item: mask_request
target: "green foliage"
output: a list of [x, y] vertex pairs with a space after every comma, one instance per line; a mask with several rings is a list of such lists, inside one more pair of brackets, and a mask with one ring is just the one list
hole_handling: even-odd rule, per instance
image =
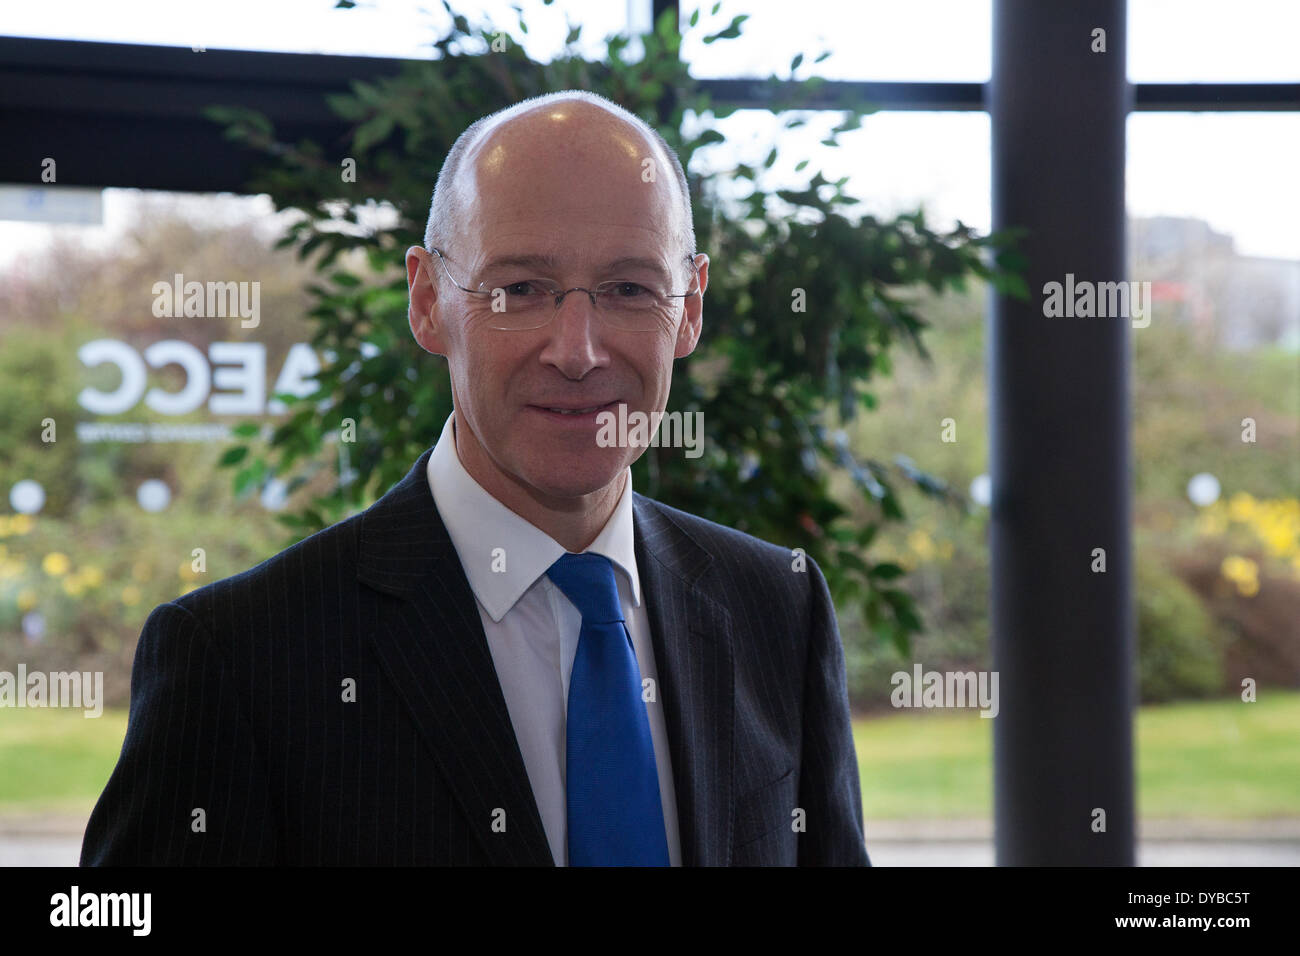
[[[10, 483], [22, 479], [36, 480], [45, 491], [44, 513], [69, 514], [77, 489], [76, 470], [77, 444], [74, 426], [77, 417], [73, 338], [66, 328], [52, 348], [48, 329], [17, 326], [6, 331], [0, 351], [0, 379], [5, 385], [0, 391], [0, 472], [9, 479], [4, 485], [7, 494]], [[47, 442], [42, 440], [46, 419], [53, 419], [55, 441]]]
[[[811, 555], [824, 570], [836, 602], [856, 605], [874, 632], [903, 649], [922, 624], [894, 566], [874, 563], [867, 553], [882, 523], [904, 519], [897, 489], [903, 483], [942, 499], [947, 487], [904, 462], [853, 456], [843, 428], [862, 410], [877, 407], [871, 380], [890, 371], [890, 353], [901, 344], [922, 354], [926, 321], [912, 304], [909, 289], [951, 290], [978, 276], [1015, 295], [1025, 291], [1005, 254], [1009, 237], [981, 237], [963, 225], [942, 234], [930, 229], [920, 212], [885, 221], [852, 212], [855, 199], [814, 171], [805, 189], [765, 189], [757, 166], [743, 163], [717, 174], [690, 176], [697, 244], [713, 261], [700, 347], [676, 365], [668, 409], [703, 413], [705, 455], [690, 461], [673, 449], [651, 448], [633, 466], [634, 487], [651, 497]], [[267, 447], [230, 455], [241, 488], [312, 462], [347, 418], [355, 423], [357, 441], [339, 445], [336, 486], [284, 521], [298, 534], [310, 533], [364, 506], [402, 477], [414, 459], [435, 440], [451, 407], [450, 384], [408, 333], [406, 273], [396, 269], [409, 245], [421, 245], [432, 185], [448, 149], [470, 122], [526, 97], [560, 89], [595, 90], [658, 127], [688, 168], [694, 153], [724, 139], [713, 127], [687, 138], [681, 132], [685, 115], [727, 117], [694, 82], [679, 55], [681, 37], [669, 11], [640, 40], [645, 56], [632, 60], [628, 36], [609, 37], [604, 62], [583, 60], [572, 49], [581, 29], [572, 27], [565, 52], [545, 64], [531, 61], [513, 37], [500, 31], [477, 32], [443, 0], [455, 26], [435, 45], [437, 60], [406, 64], [398, 76], [353, 84], [350, 93], [331, 97], [331, 108], [353, 124], [349, 156], [356, 161], [356, 183], [341, 182], [339, 162], [315, 144], [279, 142], [268, 120], [230, 110], [213, 111], [230, 136], [267, 155], [253, 188], [304, 214], [281, 241], [315, 260], [330, 281], [312, 286], [315, 343], [337, 357], [318, 377], [320, 393], [296, 404]], [[824, 83], [816, 76], [783, 93], [773, 77], [764, 82], [787, 129], [804, 124], [798, 111]], [[862, 122], [862, 104], [843, 102], [843, 119], [824, 141], [831, 146]], [[379, 203], [397, 213], [390, 227], [359, 226], [358, 212]], [[745, 15], [702, 37], [705, 44], [737, 37]], [[749, 189], [741, 200], [720, 198], [723, 183]], [[850, 499], [832, 492], [832, 480], [846, 475]], [[774, 166], [781, 150], [773, 147], [761, 166]], [[693, 15], [688, 29], [704, 30]], [[295, 474], [290, 490], [307, 479]]]
[[[1142, 330], [1134, 333], [1134, 442], [1137, 449], [1158, 449], [1159, 453], [1143, 457], [1136, 472], [1137, 492], [1186, 501], [1186, 481], [1198, 471], [1211, 471], [1221, 482], [1225, 495], [1244, 489], [1264, 498], [1292, 496], [1300, 486], [1300, 456], [1295, 452], [1298, 433], [1296, 409], [1300, 408], [1300, 365], [1294, 352], [1275, 347], [1255, 349], [1248, 352], [1219, 349], [1197, 341], [1194, 331], [1157, 305], [1152, 325], [1159, 331]], [[1253, 443], [1242, 443], [1242, 419], [1248, 415], [1257, 421], [1257, 440]], [[1187, 409], [1195, 408], [1195, 427], [1189, 427]], [[1204, 465], [1189, 468], [1193, 461]]]
[[1156, 562], [1139, 560], [1136, 565], [1135, 583], [1137, 610], [1139, 694], [1141, 703], [1156, 703], [1211, 696], [1219, 692], [1223, 684], [1221, 653], [1216, 642], [1212, 617], [1198, 598], [1178, 577]]
[[[1212, 667], [1224, 673], [1214, 692], [1240, 693], [1240, 678], [1251, 675], [1261, 687], [1294, 686], [1295, 588], [1300, 580], [1283, 560], [1265, 561], [1254, 535], [1221, 537], [1197, 531], [1199, 511], [1186, 500], [1187, 478], [1199, 471], [1212, 471], [1224, 481], [1224, 502], [1246, 488], [1262, 498], [1285, 498], [1300, 486], [1294, 444], [1298, 395], [1295, 358], [1273, 349], [1224, 352], [1187, 334], [1176, 316], [1156, 314], [1152, 328], [1135, 333], [1134, 417], [1135, 453], [1134, 550], [1142, 700], [1203, 697]], [[905, 502], [908, 520], [885, 527], [872, 546], [877, 557], [911, 569], [905, 579], [927, 625], [907, 657], [865, 641], [860, 618], [848, 611], [840, 619], [846, 645], [850, 696], [857, 707], [888, 707], [890, 673], [919, 662], [938, 671], [989, 667], [989, 563], [986, 533], [989, 511], [977, 507], [965, 516], [937, 501], [910, 495]], [[921, 300], [918, 306], [934, 324], [926, 339], [934, 361], [904, 353], [876, 392], [888, 414], [860, 416], [850, 434], [853, 449], [892, 448], [914, 456], [918, 466], [960, 490], [988, 468], [983, 299], [974, 289], [968, 294]], [[1223, 558], [1234, 553], [1259, 561], [1260, 592], [1244, 597], [1219, 569]], [[1240, 420], [1247, 412], [1261, 422], [1259, 443], [1242, 444]], [[1222, 649], [1212, 661], [1207, 649], [1201, 613], [1186, 603], [1189, 591], [1209, 618], [1211, 646]], [[922, 530], [949, 556], [916, 550], [909, 541]], [[942, 419], [955, 421], [957, 442], [940, 441]]]

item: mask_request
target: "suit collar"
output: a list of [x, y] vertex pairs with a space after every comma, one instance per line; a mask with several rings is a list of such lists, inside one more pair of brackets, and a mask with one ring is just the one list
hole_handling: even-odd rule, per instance
[[419, 592], [423, 584], [447, 556], [446, 550], [451, 544], [446, 528], [432, 505], [432, 498], [427, 487], [421, 480], [432, 452], [432, 447], [424, 452], [408, 474], [361, 515], [357, 572], [359, 580], [387, 594], [409, 598]]
[[[358, 580], [398, 600], [382, 603], [370, 633], [371, 642], [490, 860], [500, 864], [553, 865], [552, 858], [470, 586], [431, 494], [427, 476], [430, 447], [402, 480], [360, 516]], [[633, 494], [634, 548], [656, 659], [671, 756], [684, 865], [726, 865], [730, 858], [732, 807], [734, 684], [731, 617], [728, 611], [701, 589], [700, 578], [715, 559], [657, 503]], [[493, 813], [502, 808], [506, 814], [505, 833], [492, 830]]]

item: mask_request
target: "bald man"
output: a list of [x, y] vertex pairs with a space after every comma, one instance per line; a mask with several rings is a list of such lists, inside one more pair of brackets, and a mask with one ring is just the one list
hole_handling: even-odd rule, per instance
[[82, 864], [789, 865], [868, 865], [840, 639], [825, 580], [814, 561], [635, 494], [629, 468], [648, 446], [649, 435], [616, 423], [660, 420], [669, 396], [673, 360], [690, 354], [699, 340], [710, 259], [695, 251], [689, 189], [679, 160], [655, 130], [608, 100], [584, 91], [564, 91], [524, 101], [472, 124], [451, 148], [435, 187], [424, 246], [407, 250], [411, 332], [426, 351], [446, 357], [454, 404], [437, 443], [375, 504], [251, 569], [157, 607], [147, 620], [136, 655], [130, 721], [121, 756], [86, 830]]

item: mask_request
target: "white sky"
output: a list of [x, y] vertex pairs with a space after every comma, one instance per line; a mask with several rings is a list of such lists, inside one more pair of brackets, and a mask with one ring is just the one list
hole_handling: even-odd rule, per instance
[[[822, 76], [844, 79], [985, 81], [990, 69], [991, 0], [761, 0], [725, 3], [718, 18], [707, 18], [711, 0], [702, 6], [706, 24], [722, 26], [736, 13], [750, 12], [740, 40], [683, 46], [696, 76], [786, 75], [793, 54], [806, 53], [798, 77], [808, 76], [816, 54], [830, 48], [833, 56], [814, 68]], [[1130, 213], [1196, 216], [1233, 235], [1242, 253], [1300, 259], [1300, 193], [1295, 172], [1300, 151], [1300, 112], [1259, 114], [1136, 114], [1129, 118], [1128, 200]], [[425, 57], [446, 16], [439, 0], [375, 0], [350, 11], [333, 10], [334, 0], [52, 0], [0, 0], [0, 34], [188, 46], [413, 57]], [[804, 176], [821, 166], [829, 179], [849, 173], [851, 187], [874, 212], [897, 212], [924, 202], [938, 223], [958, 218], [983, 229], [990, 224], [988, 117], [984, 114], [894, 113], [871, 116], [834, 159], [816, 146], [817, 134], [789, 143], [792, 160], [812, 158]], [[1129, 77], [1136, 82], [1300, 82], [1300, 0], [1129, 0]], [[549, 57], [561, 44], [568, 20], [582, 24], [593, 54], [606, 34], [647, 18], [650, 0], [557, 0], [549, 9], [536, 0], [514, 0], [529, 14], [526, 47], [533, 56]], [[0, 223], [0, 259], [58, 230], [100, 231], [79, 227]], [[747, 111], [730, 117], [721, 128], [731, 137], [755, 136], [750, 158], [761, 159], [773, 124], [762, 114]], [[479, 23], [485, 16], [513, 30], [512, 1], [470, 3], [453, 0], [452, 7]], [[112, 231], [130, 194], [107, 193], [105, 221]], [[696, 5], [683, 0], [684, 19]]]

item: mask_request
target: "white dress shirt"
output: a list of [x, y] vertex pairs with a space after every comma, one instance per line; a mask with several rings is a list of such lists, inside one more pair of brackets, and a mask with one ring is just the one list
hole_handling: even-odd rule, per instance
[[[567, 551], [559, 543], [498, 501], [471, 477], [462, 464], [455, 447], [453, 411], [426, 466], [430, 490], [474, 594], [487, 641], [545, 832], [557, 865], [567, 865], [566, 744], [567, 692], [581, 627], [581, 613], [544, 572]], [[654, 681], [655, 700], [646, 704], [658, 775], [670, 864], [681, 865], [678, 823], [669, 750], [648, 617], [642, 601], [634, 549], [631, 473], [613, 514], [587, 550], [605, 556], [613, 563], [621, 607], [643, 679]]]

